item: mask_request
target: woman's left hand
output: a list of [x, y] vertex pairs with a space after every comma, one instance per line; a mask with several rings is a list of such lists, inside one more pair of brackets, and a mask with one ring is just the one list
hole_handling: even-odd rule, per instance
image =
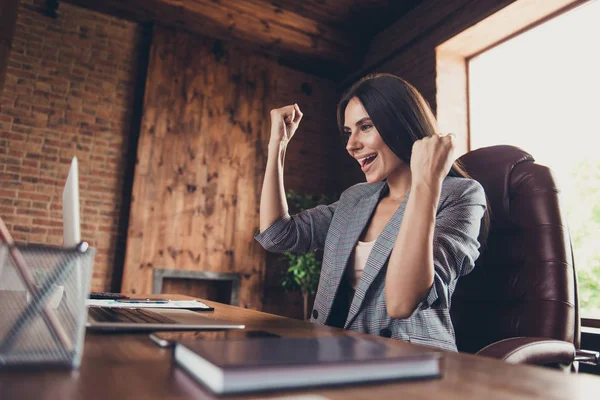
[[420, 183], [424, 183], [433, 188], [439, 189], [443, 180], [447, 175], [454, 161], [455, 138], [453, 134], [437, 134], [415, 141], [413, 145], [410, 166], [411, 170], [412, 184]]

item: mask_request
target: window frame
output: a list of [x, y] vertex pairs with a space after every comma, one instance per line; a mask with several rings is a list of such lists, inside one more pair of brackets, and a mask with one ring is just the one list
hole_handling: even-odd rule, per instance
[[[456, 156], [459, 156], [471, 150], [471, 136], [469, 86], [470, 79], [468, 66], [471, 59], [497, 46], [568, 12], [592, 0], [553, 0], [540, 3], [533, 0], [519, 0], [506, 7], [436, 47], [436, 101], [439, 130], [443, 132], [454, 132], [457, 136]], [[585, 327], [600, 328], [600, 318], [580, 317], [581, 326]]]

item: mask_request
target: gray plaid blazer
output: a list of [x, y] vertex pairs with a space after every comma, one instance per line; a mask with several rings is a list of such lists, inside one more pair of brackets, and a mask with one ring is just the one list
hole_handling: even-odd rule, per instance
[[[428, 295], [408, 319], [393, 319], [387, 314], [385, 295], [385, 280], [387, 264], [401, 224], [409, 193], [377, 239], [370, 254], [352, 300], [344, 327], [348, 329], [412, 342], [449, 350], [456, 351], [455, 336], [450, 314], [451, 298], [458, 278], [471, 272], [479, 255], [479, 243], [477, 239], [486, 205], [484, 190], [479, 183], [471, 179], [447, 177], [443, 183], [437, 211], [434, 235], [434, 262], [435, 272], [434, 283]], [[361, 183], [348, 188], [336, 203], [316, 207], [293, 216], [285, 215], [273, 223], [269, 228], [254, 237], [267, 251], [304, 253], [320, 249], [324, 250], [322, 268], [311, 321], [315, 323], [326, 324], [351, 255], [361, 234], [365, 228], [379, 201], [389, 190], [386, 182]]]

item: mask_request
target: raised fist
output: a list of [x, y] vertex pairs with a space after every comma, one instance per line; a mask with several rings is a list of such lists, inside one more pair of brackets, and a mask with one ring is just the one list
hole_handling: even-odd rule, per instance
[[276, 109], [271, 110], [270, 114], [271, 118], [271, 134], [270, 141], [273, 143], [282, 143], [287, 144], [291, 139], [295, 133], [303, 116], [297, 103]]

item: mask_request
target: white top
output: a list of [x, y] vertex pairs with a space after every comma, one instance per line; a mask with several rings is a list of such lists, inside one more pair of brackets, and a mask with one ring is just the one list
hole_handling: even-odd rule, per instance
[[358, 241], [352, 255], [352, 263], [353, 269], [348, 269], [348, 277], [351, 285], [354, 290], [360, 280], [360, 279], [370, 253], [374, 245], [375, 241], [374, 239], [373, 241], [367, 242]]

